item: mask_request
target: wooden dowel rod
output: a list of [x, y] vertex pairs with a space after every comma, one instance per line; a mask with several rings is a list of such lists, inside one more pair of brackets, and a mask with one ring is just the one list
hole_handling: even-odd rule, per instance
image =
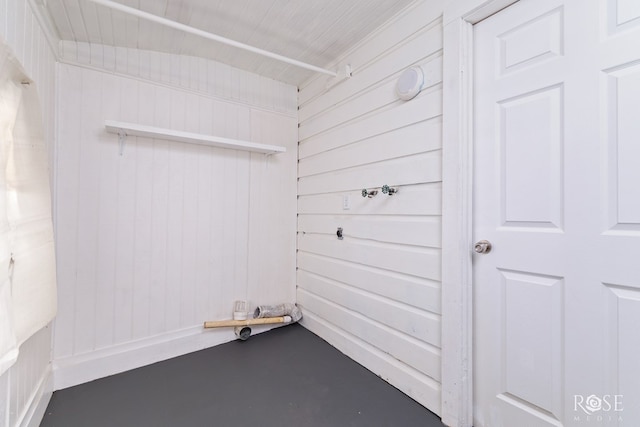
[[[280, 316], [281, 317], [263, 318], [256, 319], [238, 320], [231, 320], [209, 321], [204, 322], [204, 328], [230, 327], [241, 326], [246, 326], [264, 324], [268, 324], [287, 323], [291, 321], [289, 316]], [[287, 317], [290, 319], [285, 319]]]

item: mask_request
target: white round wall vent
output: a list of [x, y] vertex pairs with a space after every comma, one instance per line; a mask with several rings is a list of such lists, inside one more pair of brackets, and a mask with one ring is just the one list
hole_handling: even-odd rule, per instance
[[400, 76], [397, 82], [396, 88], [396, 92], [399, 98], [406, 101], [412, 99], [419, 94], [422, 89], [424, 82], [424, 75], [422, 69], [416, 65], [404, 71]]

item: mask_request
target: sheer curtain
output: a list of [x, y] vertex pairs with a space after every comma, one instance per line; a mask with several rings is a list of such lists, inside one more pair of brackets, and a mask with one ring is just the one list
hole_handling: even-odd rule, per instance
[[13, 310], [11, 286], [10, 280], [11, 252], [9, 241], [9, 226], [7, 212], [6, 177], [7, 157], [7, 147], [11, 144], [13, 131], [21, 96], [20, 89], [12, 80], [11, 69], [13, 65], [5, 52], [0, 57], [0, 202], [0, 374], [10, 367], [16, 360], [18, 353], [13, 316]]
[[17, 360], [19, 346], [32, 335], [50, 322], [56, 314], [55, 261], [49, 179], [49, 167], [37, 92], [34, 84], [23, 84], [27, 81], [17, 62], [4, 45], [0, 49], [0, 375]]

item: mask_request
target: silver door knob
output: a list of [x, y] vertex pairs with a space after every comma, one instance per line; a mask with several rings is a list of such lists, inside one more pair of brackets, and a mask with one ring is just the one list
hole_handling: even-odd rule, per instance
[[474, 247], [474, 251], [477, 253], [484, 254], [489, 253], [491, 250], [492, 246], [490, 242], [486, 240], [481, 240], [476, 243]]

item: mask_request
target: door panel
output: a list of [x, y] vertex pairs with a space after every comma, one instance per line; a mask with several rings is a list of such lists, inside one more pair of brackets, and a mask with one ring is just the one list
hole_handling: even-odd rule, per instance
[[496, 37], [500, 44], [499, 63], [501, 67], [501, 74], [503, 75], [509, 72], [521, 70], [535, 65], [550, 58], [562, 55], [564, 46], [563, 39], [563, 27], [562, 8], [558, 8], [522, 24]]
[[638, 109], [640, 102], [640, 64], [635, 63], [624, 65], [613, 70], [605, 72], [606, 120], [608, 129], [609, 151], [608, 155], [611, 161], [605, 170], [609, 184], [608, 189], [609, 212], [608, 224], [611, 229], [635, 231], [640, 231], [640, 169], [637, 164], [640, 157], [640, 120], [638, 120]]
[[[636, 333], [640, 318], [640, 144], [640, 13], [637, 0], [522, 0], [474, 26], [474, 239], [492, 241], [492, 251], [474, 255], [474, 422], [476, 427], [564, 426], [640, 426], [640, 334]], [[601, 406], [585, 405], [589, 398]]]
[[559, 380], [562, 373], [562, 353], [563, 342], [561, 333], [563, 320], [561, 303], [564, 290], [563, 278], [521, 272], [501, 271], [501, 284], [504, 297], [504, 328], [503, 335], [505, 364], [503, 373], [505, 394], [532, 404], [552, 414], [559, 414], [562, 408], [558, 404], [562, 397], [562, 384]]
[[606, 5], [606, 15], [608, 15], [608, 30], [610, 34], [627, 29], [636, 25], [640, 25], [640, 3], [636, 0], [607, 0]]
[[563, 220], [563, 172], [562, 168], [563, 138], [562, 128], [563, 94], [561, 85], [555, 85], [498, 102], [499, 110], [499, 126], [500, 156], [502, 164], [497, 165], [502, 172], [500, 177], [501, 187], [501, 225], [537, 228], [561, 229]]

